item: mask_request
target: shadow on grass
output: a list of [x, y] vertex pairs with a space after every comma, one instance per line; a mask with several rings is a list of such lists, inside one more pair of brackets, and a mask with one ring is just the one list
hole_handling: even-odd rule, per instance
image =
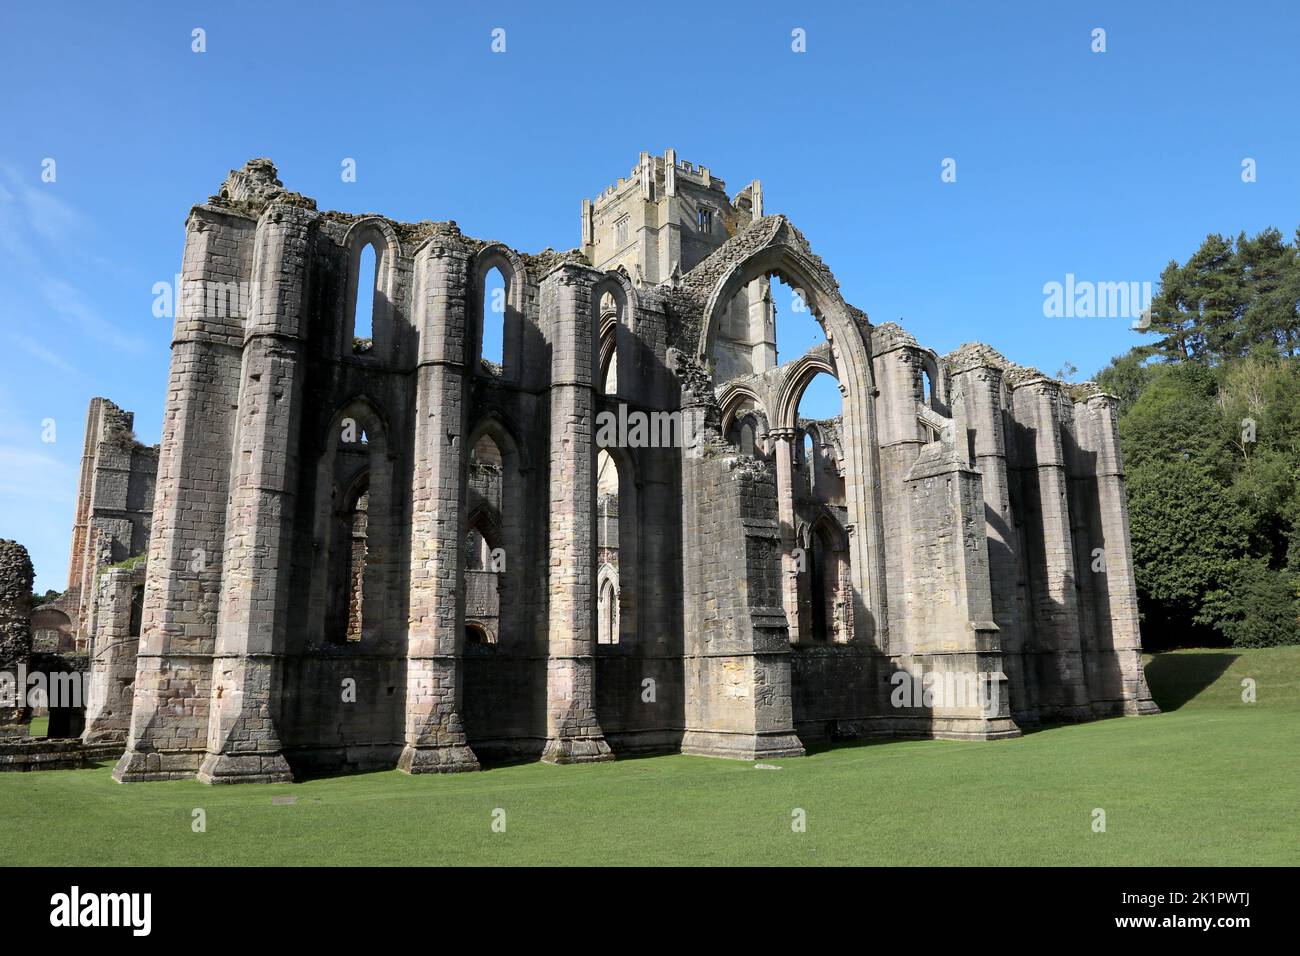
[[[398, 769], [394, 766], [363, 769], [337, 769], [293, 768], [294, 783], [328, 780], [345, 777], [352, 778], [393, 773]], [[541, 764], [539, 756], [533, 755], [478, 755], [480, 770], [463, 772], [466, 777], [493, 771]], [[670, 756], [674, 752], [644, 753], [617, 753], [615, 760], [621, 763]], [[450, 774], [416, 774], [411, 776], [455, 776]], [[114, 766], [112, 760], [104, 766]], [[563, 766], [582, 766], [576, 764]]]
[[934, 738], [914, 737], [869, 737], [871, 738], [854, 739], [850, 738], [818, 741], [810, 743], [804, 742], [806, 756], [813, 756], [838, 751], [893, 744], [918, 742], [931, 740]]
[[1176, 711], [1218, 680], [1241, 655], [1225, 653], [1184, 653], [1158, 653], [1145, 666], [1145, 673], [1153, 699], [1163, 712]]
[[[1154, 655], [1144, 667], [1152, 697], [1163, 713], [1176, 711], [1217, 681], [1240, 658], [1238, 654], [1218, 652], [1201, 653], [1165, 652]], [[932, 739], [923, 737], [873, 737], [864, 739], [825, 739], [805, 744], [806, 756], [815, 756], [837, 751]], [[485, 771], [537, 764], [540, 754], [527, 753], [510, 755], [479, 755], [481, 769]], [[391, 771], [382, 769], [348, 773], [294, 769], [295, 781], [300, 782]], [[1035, 735], [1080, 726], [1076, 723], [1047, 722], [1022, 729], [1024, 735]], [[618, 752], [615, 758], [620, 762], [637, 761], [670, 755], [663, 752]], [[111, 760], [100, 766], [113, 766]], [[755, 762], [768, 762], [762, 757]]]

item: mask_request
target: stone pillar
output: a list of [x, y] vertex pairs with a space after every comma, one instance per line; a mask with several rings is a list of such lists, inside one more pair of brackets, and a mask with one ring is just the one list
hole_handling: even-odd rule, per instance
[[100, 437], [100, 420], [104, 399], [96, 397], [91, 399], [88, 410], [78, 485], [77, 502], [74, 519], [67, 590], [65, 597], [74, 627], [81, 638], [81, 595], [89, 540], [90, 526], [91, 500], [96, 452]]
[[952, 403], [958, 441], [965, 441], [972, 450], [975, 464], [982, 476], [989, 572], [993, 620], [998, 625], [1004, 672], [1007, 676], [1011, 715], [1020, 726], [1036, 724], [1038, 719], [1027, 684], [1023, 658], [1024, 634], [1020, 617], [1019, 586], [1021, 565], [1019, 519], [1012, 509], [1002, 402], [1003, 374], [1000, 368], [988, 363], [981, 363], [954, 370]]
[[1085, 653], [1084, 662], [1092, 708], [1097, 716], [1152, 714], [1160, 712], [1149, 692], [1142, 665], [1139, 620], [1125, 481], [1117, 429], [1118, 401], [1112, 394], [1095, 393], [1080, 407], [1079, 443], [1092, 460], [1095, 509], [1087, 551], [1090, 558], [1093, 548], [1102, 548], [1101, 569], [1094, 582], [1096, 632], [1095, 646]]
[[272, 700], [278, 656], [282, 654], [287, 623], [290, 548], [298, 478], [297, 455], [302, 406], [302, 350], [307, 328], [306, 304], [310, 225], [316, 214], [285, 204], [271, 204], [258, 222], [253, 269], [253, 297], [245, 334], [226, 520], [221, 590], [211, 688], [207, 751], [197, 776], [203, 783], [286, 782], [293, 779], [275, 728]]
[[27, 688], [18, 681], [20, 669], [25, 670], [32, 650], [32, 637], [30, 627], [31, 597], [34, 574], [28, 551], [16, 541], [0, 538], [0, 670], [12, 675], [13, 683], [0, 685], [0, 740], [22, 739], [27, 736], [31, 711], [26, 705]]
[[478, 770], [478, 760], [466, 742], [462, 713], [464, 605], [463, 596], [465, 519], [462, 492], [466, 477], [467, 368], [478, 359], [465, 353], [474, 338], [467, 326], [466, 290], [473, 287], [469, 253], [455, 242], [427, 245], [415, 259], [415, 322], [419, 338], [414, 439], [405, 742], [398, 768], [409, 773], [447, 772]]
[[909, 511], [911, 500], [904, 487], [905, 477], [920, 453], [924, 440], [917, 419], [918, 408], [922, 401], [921, 352], [904, 332], [892, 337], [885, 326], [880, 326], [874, 336], [872, 358], [877, 394], [874, 398], [880, 468], [881, 519], [884, 550], [883, 574], [887, 599], [889, 654], [906, 653], [911, 644], [912, 622], [904, 610], [910, 581], [914, 575], [914, 555], [907, 536], [912, 520]]
[[776, 480], [770, 466], [757, 459], [739, 458], [719, 434], [719, 414], [709, 376], [689, 357], [670, 351], [670, 364], [682, 383], [682, 430], [699, 438], [682, 450], [682, 551], [685, 712], [686, 727], [681, 746], [682, 753], [751, 760], [803, 755], [804, 748], [794, 729], [790, 645], [782, 602], [782, 563]]
[[64, 598], [74, 616], [77, 650], [84, 651], [95, 631], [95, 604], [97, 597], [97, 576], [104, 566], [123, 561], [135, 553], [136, 529], [129, 515], [134, 442], [132, 415], [104, 398], [93, 398], [89, 408], [74, 530], [73, 547], [79, 549], [72, 555], [69, 594]]
[[125, 751], [113, 774], [121, 782], [194, 776], [207, 751], [212, 659], [215, 644], [231, 461], [234, 408], [238, 405], [245, 315], [244, 296], [237, 296], [232, 310], [211, 311], [205, 306], [207, 288], [247, 287], [251, 277], [254, 223], [248, 216], [202, 205], [190, 212], [176, 317], [149, 546], [142, 629], [138, 653], [131, 726]]
[[[767, 434], [774, 443], [777, 490], [778, 517], [781, 548], [781, 590], [782, 604], [788, 623], [789, 643], [796, 644], [801, 640], [800, 589], [800, 572], [793, 550], [798, 547], [794, 506], [793, 479], [794, 448], [796, 433], [793, 428], [772, 428]], [[810, 561], [806, 560], [804, 566], [810, 566]]]
[[1083, 675], [1079, 610], [1064, 454], [1061, 437], [1060, 384], [1041, 377], [1018, 383], [1013, 392], [1014, 415], [1020, 434], [1021, 476], [1024, 505], [1031, 604], [1034, 624], [1032, 638], [1025, 637], [1026, 665], [1038, 675], [1040, 717], [1046, 720], [1086, 720], [1092, 716]]
[[95, 636], [85, 706], [85, 725], [81, 739], [88, 744], [125, 744], [130, 727], [139, 636], [131, 630], [134, 595], [145, 583], [146, 567], [141, 564], [135, 567], [106, 569], [99, 578]]
[[926, 418], [942, 430], [940, 439], [926, 444], [903, 482], [909, 502], [908, 546], [915, 556], [904, 609], [910, 621], [909, 655], [900, 655], [895, 664], [924, 685], [926, 674], [938, 675], [933, 703], [911, 699], [911, 713], [901, 713], [894, 723], [903, 733], [967, 739], [997, 739], [1021, 734], [1010, 715], [999, 628], [993, 620], [986, 532], [986, 506], [980, 473], [971, 467], [964, 433], [958, 442], [954, 422], [927, 410]]
[[594, 688], [596, 537], [595, 449], [594, 434], [596, 349], [592, 295], [593, 275], [589, 269], [566, 265], [552, 272], [542, 283], [542, 322], [550, 331], [551, 359], [550, 418], [550, 485], [547, 707], [547, 739], [541, 760], [553, 763], [587, 762], [613, 759], [596, 716]]

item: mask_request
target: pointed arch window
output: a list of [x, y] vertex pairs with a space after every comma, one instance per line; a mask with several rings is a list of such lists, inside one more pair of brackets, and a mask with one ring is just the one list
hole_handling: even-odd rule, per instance
[[367, 242], [360, 251], [357, 270], [357, 287], [352, 326], [353, 331], [352, 350], [355, 354], [366, 354], [372, 352], [374, 347], [374, 321], [375, 303], [379, 288], [379, 254], [374, 242]]
[[389, 223], [372, 216], [354, 223], [344, 240], [346, 252], [344, 280], [345, 301], [339, 323], [339, 352], [343, 358], [390, 358], [395, 347], [394, 310], [396, 265], [401, 255], [400, 243]]
[[504, 370], [505, 358], [504, 354], [506, 318], [508, 303], [508, 288], [504, 274], [498, 266], [492, 266], [484, 276], [482, 313], [483, 319], [482, 336], [480, 346], [480, 359], [487, 366], [486, 370], [499, 373]]

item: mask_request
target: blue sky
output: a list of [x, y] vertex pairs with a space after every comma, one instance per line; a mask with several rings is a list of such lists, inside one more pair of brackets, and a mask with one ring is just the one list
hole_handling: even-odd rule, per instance
[[[22, 540], [34, 554], [40, 589], [63, 586], [86, 404], [101, 394], [134, 411], [140, 439], [159, 440], [171, 322], [152, 316], [153, 284], [171, 280], [180, 263], [185, 213], [249, 157], [272, 156], [287, 187], [316, 197], [321, 207], [378, 212], [400, 219], [456, 219], [467, 232], [529, 250], [578, 244], [580, 201], [628, 172], [640, 152], [677, 148], [679, 158], [706, 165], [735, 191], [754, 177], [763, 180], [767, 211], [789, 214], [838, 277], [846, 297], [878, 322], [901, 320], [921, 341], [943, 352], [977, 338], [1050, 373], [1071, 361], [1085, 377], [1137, 341], [1124, 319], [1044, 319], [1043, 285], [1071, 274], [1092, 281], [1154, 281], [1169, 258], [1185, 258], [1207, 233], [1279, 227], [1289, 235], [1300, 221], [1300, 150], [1294, 72], [1300, 17], [1291, 3], [1154, 3], [622, 4], [154, 3], [118, 4], [9, 4], [0, 18], [0, 380], [0, 536]], [[1258, 182], [1242, 183], [1241, 160], [1256, 159]], [[494, 27], [506, 29], [506, 53], [490, 51]], [[1093, 28], [1106, 29], [1106, 53], [1091, 52]], [[793, 29], [806, 30], [807, 53], [791, 52]], [[191, 52], [193, 28], [206, 30], [206, 53]], [[343, 159], [356, 159], [357, 182], [341, 181]], [[943, 159], [956, 159], [957, 181], [941, 182]], [[56, 160], [54, 183], [40, 179], [45, 158]]]

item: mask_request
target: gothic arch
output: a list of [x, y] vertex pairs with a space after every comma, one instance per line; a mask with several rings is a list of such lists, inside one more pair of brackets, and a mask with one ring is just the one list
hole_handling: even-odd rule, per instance
[[841, 526], [826, 510], [819, 514], [806, 529], [806, 555], [809, 567], [810, 628], [812, 640], [841, 643], [849, 638], [848, 622], [838, 615], [843, 585], [851, 576], [847, 565], [849, 541]]
[[508, 415], [496, 408], [490, 408], [483, 412], [470, 432], [466, 447], [472, 450], [480, 438], [485, 435], [491, 438], [504, 456], [511, 454], [518, 459], [516, 467], [522, 472], [530, 471], [532, 467], [526, 443], [521, 442], [519, 429]]
[[[389, 447], [389, 428], [386, 418], [368, 397], [358, 395], [347, 401], [330, 419], [320, 439], [321, 452], [315, 468], [312, 536], [314, 551], [308, 612], [308, 640], [335, 642], [333, 618], [337, 617], [339, 549], [344, 547], [338, 520], [362, 485], [367, 496], [366, 517], [367, 550], [361, 590], [365, 600], [360, 612], [368, 633], [383, 628], [389, 608], [394, 606], [397, 582], [390, 539], [400, 522], [394, 490], [395, 454]], [[353, 462], [349, 465], [339, 457], [346, 453]], [[312, 481], [310, 470], [304, 471], [304, 481]]]
[[756, 391], [747, 385], [729, 382], [718, 391], [718, 399], [721, 413], [720, 430], [726, 436], [734, 419], [745, 411], [741, 407], [746, 400], [753, 404], [752, 410], [759, 419], [765, 431], [769, 429], [771, 420], [763, 400]]
[[500, 272], [504, 283], [506, 301], [503, 320], [502, 363], [501, 378], [508, 382], [518, 381], [522, 358], [524, 325], [522, 304], [525, 300], [527, 281], [527, 268], [518, 254], [501, 243], [492, 243], [482, 248], [474, 260], [471, 304], [467, 314], [473, 317], [472, 334], [467, 344], [467, 362], [474, 373], [481, 374], [483, 370], [481, 363], [486, 315], [483, 307], [487, 274], [494, 268]]
[[[639, 597], [642, 592], [641, 582], [642, 550], [639, 473], [632, 450], [617, 447], [601, 448], [595, 458], [603, 451], [612, 460], [618, 476], [618, 583], [620, 622], [620, 643], [633, 643], [641, 633], [639, 609]], [[599, 603], [600, 591], [597, 585], [595, 597]]]
[[843, 422], [848, 520], [852, 530], [851, 564], [853, 577], [855, 634], [875, 643], [880, 650], [887, 650], [887, 600], [884, 576], [882, 528], [874, 403], [874, 385], [869, 342], [852, 309], [843, 299], [833, 276], [813, 255], [790, 224], [781, 217], [765, 245], [746, 253], [721, 271], [705, 301], [696, 359], [708, 368], [716, 334], [723, 313], [735, 295], [753, 279], [774, 274], [802, 292], [804, 301], [820, 324], [830, 344], [834, 372], [844, 396]]
[[[483, 415], [469, 432], [465, 458], [466, 479], [462, 485], [465, 498], [464, 523], [459, 539], [463, 541], [471, 529], [478, 531], [493, 551], [500, 549], [505, 565], [498, 571], [493, 571], [497, 617], [491, 643], [507, 643], [525, 639], [526, 625], [523, 615], [525, 608], [526, 569], [531, 566], [534, 538], [528, 532], [530, 518], [527, 446], [519, 441], [513, 423], [502, 413], [493, 408]], [[470, 472], [470, 459], [483, 438], [490, 440], [500, 457], [500, 477], [494, 493], [498, 500], [475, 500], [486, 488]], [[463, 600], [468, 600], [468, 576], [462, 589]], [[462, 575], [469, 575], [470, 569], [462, 566]]]
[[597, 574], [597, 644], [613, 645], [621, 643], [621, 600], [619, 580], [619, 570], [606, 563], [601, 565]]
[[[401, 255], [401, 242], [388, 220], [372, 216], [357, 220], [350, 226], [343, 239], [347, 271], [345, 304], [338, 353], [346, 357], [357, 357], [385, 361], [392, 359], [397, 337], [395, 325], [397, 290], [397, 264]], [[358, 353], [353, 346], [358, 299], [360, 292], [360, 267], [363, 250], [368, 246], [376, 251], [376, 272], [372, 316], [372, 347], [368, 352]]]
[[[593, 358], [598, 393], [604, 394], [610, 364], [615, 363], [617, 385], [615, 393], [629, 394], [635, 387], [635, 376], [638, 363], [636, 352], [638, 345], [636, 338], [638, 295], [627, 273], [620, 268], [605, 273], [595, 281], [590, 290], [591, 316], [595, 354]], [[601, 301], [606, 294], [612, 295], [617, 311], [617, 321], [603, 320]]]
[[840, 380], [836, 367], [829, 355], [815, 351], [799, 357], [789, 368], [783, 380], [777, 402], [777, 428], [795, 428], [798, 424], [798, 408], [803, 395], [811, 381], [819, 374], [825, 373], [836, 379], [843, 396], [846, 390]]
[[948, 401], [946, 381], [940, 370], [937, 353], [931, 349], [921, 349], [921, 363], [923, 374], [923, 382], [928, 380], [930, 386], [928, 395], [924, 391], [922, 398], [924, 403], [934, 411], [948, 415]]

